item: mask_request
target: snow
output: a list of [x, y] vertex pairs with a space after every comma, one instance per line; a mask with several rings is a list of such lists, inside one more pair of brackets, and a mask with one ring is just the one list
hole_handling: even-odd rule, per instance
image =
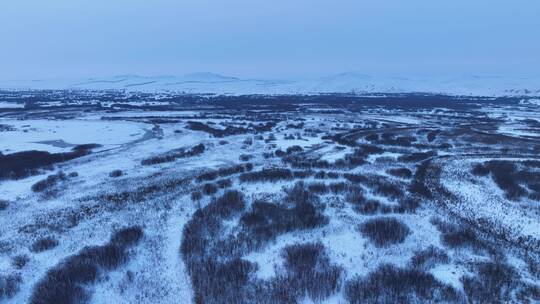
[[26, 120], [0, 119], [0, 124], [10, 125], [16, 129], [15, 131], [0, 132], [0, 141], [2, 144], [0, 152], [5, 153], [11, 153], [28, 150], [37, 150], [53, 152], [61, 152], [69, 150], [75, 145], [95, 143], [100, 144], [107, 148], [118, 146], [137, 139], [143, 136], [146, 131], [152, 128], [148, 125], [134, 122], [118, 121], [88, 120], [58, 120], [32, 119]]
[[4, 108], [4, 109], [8, 108], [6, 109], [24, 108], [25, 104], [21, 103], [17, 103], [11, 102], [0, 101], [0, 109]]
[[346, 73], [318, 78], [296, 79], [244, 79], [210, 73], [197, 73], [181, 76], [159, 76], [151, 77], [132, 75], [78, 79], [7, 80], [0, 81], [0, 88], [7, 89], [70, 89], [95, 90], [112, 89], [134, 91], [203, 93], [224, 94], [303, 94], [326, 93], [427, 93], [457, 95], [492, 96], [540, 96], [540, 77], [527, 77], [463, 76], [411, 76], [407, 77], [385, 76], [374, 76], [355, 73]]
[[[139, 122], [146, 116], [173, 117], [199, 115], [200, 111], [128, 111], [102, 114], [118, 120], [102, 119], [101, 113], [82, 113], [77, 117], [64, 120], [31, 119], [27, 120], [1, 119], [0, 123], [12, 126], [17, 130], [0, 132], [3, 153], [34, 149], [56, 152], [67, 151], [75, 144], [99, 143], [105, 146], [90, 155], [55, 165], [53, 170], [23, 179], [3, 181], [0, 185], [0, 198], [13, 202], [0, 215], [0, 240], [11, 246], [11, 251], [0, 255], [0, 272], [21, 272], [23, 281], [20, 292], [11, 300], [15, 303], [27, 302], [35, 283], [63, 259], [87, 245], [104, 245], [115, 229], [129, 225], [142, 225], [146, 236], [130, 253], [128, 262], [92, 284], [92, 303], [122, 302], [189, 303], [193, 297], [189, 278], [180, 253], [182, 229], [200, 204], [191, 200], [191, 192], [200, 190], [201, 184], [194, 182], [196, 176], [202, 172], [239, 164], [239, 154], [249, 154], [255, 170], [272, 167], [288, 167], [278, 157], [264, 159], [262, 154], [296, 145], [302, 146], [308, 155], [331, 161], [343, 158], [352, 148], [336, 149], [336, 143], [305, 135], [303, 130], [284, 129], [285, 125], [294, 120], [280, 122], [274, 130], [276, 142], [266, 143], [253, 134], [245, 134], [215, 138], [204, 132], [185, 129], [185, 121], [159, 124], [160, 136], [144, 136], [156, 125]], [[455, 214], [470, 219], [483, 219], [501, 228], [510, 229], [513, 237], [525, 236], [540, 237], [540, 223], [537, 215], [524, 209], [532, 201], [509, 202], [490, 178], [474, 178], [468, 175], [472, 165], [490, 158], [455, 156], [442, 159], [441, 184], [456, 197], [456, 202], [442, 207], [428, 199], [422, 200], [422, 205], [415, 213], [364, 215], [354, 211], [352, 205], [346, 202], [346, 194], [320, 194], [319, 199], [330, 222], [325, 226], [282, 234], [273, 242], [241, 257], [258, 264], [257, 277], [270, 280], [283, 265], [282, 250], [286, 246], [298, 243], [319, 242], [323, 244], [332, 264], [343, 267], [343, 283], [356, 276], [365, 277], [384, 263], [407, 268], [414, 253], [432, 246], [443, 249], [451, 260], [427, 270], [439, 281], [461, 289], [461, 278], [469, 274], [475, 262], [491, 260], [488, 255], [477, 254], [467, 249], [448, 249], [441, 242], [441, 233], [430, 221], [434, 216], [450, 222]], [[319, 128], [325, 132], [337, 127], [356, 128], [365, 122], [390, 123], [394, 125], [417, 125], [420, 129], [441, 117], [436, 117], [431, 121], [411, 114], [376, 111], [372, 113], [326, 116], [318, 114], [302, 114], [306, 128]], [[410, 231], [404, 242], [381, 248], [375, 246], [357, 229], [363, 222], [376, 217], [395, 217], [409, 227]], [[378, 175], [393, 182], [401, 180], [385, 173], [388, 168], [405, 167], [413, 169], [415, 165], [396, 162], [396, 158], [409, 149], [385, 147], [385, 153], [368, 157], [369, 163], [345, 172], [369, 177]], [[277, 204], [283, 201], [283, 189], [292, 186], [296, 181], [242, 183], [232, 175], [233, 187], [244, 194], [248, 203], [260, 198]], [[184, 178], [194, 181], [187, 185], [119, 206], [99, 199], [99, 195], [133, 191], [146, 186], [161, 185], [170, 180]], [[58, 197], [48, 199], [31, 191], [32, 184], [59, 170], [66, 172], [78, 172], [79, 176], [68, 180]], [[140, 160], [175, 149], [189, 147], [202, 142], [206, 147], [205, 154], [152, 166], [142, 166]], [[523, 117], [535, 113], [490, 110], [492, 115], [505, 114], [506, 123], [493, 132], [512, 133], [524, 126], [518, 121]], [[28, 247], [35, 238], [49, 233], [60, 239], [59, 247], [38, 254], [30, 253]], [[376, 199], [385, 204], [396, 205], [399, 200], [378, 195], [367, 185], [362, 185], [367, 199]], [[15, 270], [11, 264], [11, 257], [23, 253], [32, 257], [24, 270]], [[527, 265], [507, 250], [508, 262], [525, 274]], [[84, 219], [72, 226], [54, 226], [65, 222], [71, 213], [85, 215]], [[345, 303], [343, 288], [334, 295], [319, 303]], [[223, 233], [234, 232], [240, 220], [236, 217], [225, 221]], [[319, 182], [331, 183], [345, 181], [343, 177], [330, 180], [305, 178], [304, 183]], [[203, 74], [189, 77], [203, 79], [212, 77], [224, 83], [237, 81]], [[117, 178], [110, 177], [109, 173], [118, 168], [125, 174]], [[207, 119], [203, 121], [235, 123], [235, 119]], [[285, 135], [298, 132], [303, 139], [284, 139]], [[21, 233], [21, 228], [39, 227], [30, 233]], [[214, 198], [206, 195], [200, 205], [205, 205]], [[248, 138], [253, 139], [253, 145], [242, 144]], [[42, 142], [56, 140], [53, 146]], [[133, 272], [133, 279], [128, 279], [128, 271]], [[307, 297], [300, 302], [312, 303]], [[424, 134], [417, 134], [419, 139], [424, 140]], [[449, 216], [445, 208], [455, 213]], [[218, 144], [224, 138], [228, 143]], [[376, 161], [384, 158], [392, 161]]]

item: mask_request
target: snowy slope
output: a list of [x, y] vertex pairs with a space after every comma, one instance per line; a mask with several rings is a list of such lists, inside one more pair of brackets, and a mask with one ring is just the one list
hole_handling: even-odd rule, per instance
[[373, 76], [356, 73], [344, 73], [325, 77], [293, 80], [249, 79], [244, 79], [211, 73], [194, 73], [181, 76], [165, 76], [149, 77], [133, 75], [123, 75], [110, 77], [79, 79], [16, 80], [0, 80], [0, 88], [5, 89], [77, 89], [104, 90], [109, 89], [135, 91], [168, 91], [192, 93], [235, 94], [296, 94], [329, 93], [438, 93], [456, 95], [513, 96], [540, 96], [540, 77], [506, 77], [484, 76], [432, 77], [389, 77]]

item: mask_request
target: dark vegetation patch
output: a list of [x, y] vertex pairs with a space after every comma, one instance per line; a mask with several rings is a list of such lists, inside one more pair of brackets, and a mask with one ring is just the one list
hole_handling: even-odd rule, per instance
[[216, 182], [216, 185], [221, 189], [223, 189], [231, 187], [233, 183], [232, 183], [231, 179], [221, 179]]
[[10, 203], [10, 202], [6, 200], [1, 200], [0, 198], [0, 211], [7, 209]]
[[394, 146], [410, 147], [418, 140], [413, 136], [396, 136], [396, 134], [392, 133], [382, 133], [379, 139], [372, 141], [372, 143], [381, 145]]
[[315, 172], [311, 170], [293, 170], [292, 173], [294, 178], [300, 179], [304, 179], [312, 176], [316, 173]]
[[276, 168], [272, 169], [264, 169], [260, 171], [243, 173], [240, 176], [240, 182], [273, 182], [283, 180], [291, 180], [294, 178], [293, 173], [290, 169], [285, 169]]
[[124, 174], [122, 170], [114, 170], [109, 173], [110, 178], [111, 177], [116, 178], [122, 176]]
[[282, 157], [282, 161], [287, 164], [289, 164], [292, 168], [303, 169], [327, 169], [331, 167], [331, 165], [328, 161], [324, 160], [320, 160], [315, 158], [309, 158], [305, 155], [287, 155], [286, 153], [282, 155], [286, 156]]
[[286, 154], [290, 155], [296, 153], [302, 152], [303, 150], [303, 148], [297, 145], [293, 145], [293, 146], [288, 147], [285, 152]]
[[343, 177], [353, 184], [358, 184], [360, 183], [364, 184], [368, 183], [368, 178], [367, 178], [364, 176], [358, 174], [354, 174], [346, 173], [342, 175], [344, 176]]
[[205, 152], [205, 147], [202, 143], [187, 149], [181, 148], [172, 150], [160, 155], [151, 157], [143, 160], [141, 162], [142, 165], [152, 165], [164, 163], [172, 162], [178, 159], [196, 156], [201, 154]]
[[449, 258], [445, 251], [439, 248], [430, 245], [427, 249], [416, 251], [411, 259], [411, 266], [416, 269], [420, 269], [426, 271], [440, 264], [446, 264], [450, 262]]
[[280, 290], [287, 290], [290, 294], [286, 298], [301, 299], [307, 296], [315, 301], [320, 301], [325, 299], [336, 292], [340, 289], [340, 277], [342, 272], [341, 268], [331, 264], [324, 247], [321, 243], [308, 243], [304, 244], [297, 244], [285, 247], [282, 252], [286, 274], [281, 274], [276, 280]]
[[174, 179], [167, 180], [160, 183], [145, 185], [129, 190], [113, 193], [102, 194], [97, 197], [97, 199], [106, 202], [113, 203], [119, 207], [129, 202], [134, 203], [138, 203], [145, 200], [148, 197], [157, 193], [162, 193], [166, 191], [170, 192], [174, 190], [191, 182], [191, 178], [172, 178]]
[[22, 278], [17, 274], [0, 274], [0, 300], [9, 299], [13, 297], [19, 290], [19, 286], [22, 282]]
[[197, 210], [191, 219], [184, 227], [181, 248], [181, 253], [187, 268], [191, 281], [194, 293], [194, 302], [201, 303], [218, 303], [237, 302], [243, 293], [242, 287], [246, 284], [255, 267], [252, 263], [236, 258], [228, 259], [222, 254], [220, 259], [213, 255], [213, 246], [219, 243], [217, 240], [222, 229], [222, 221], [240, 213], [245, 207], [245, 202], [242, 194], [237, 191], [228, 191], [219, 198], [214, 200], [203, 208]]
[[102, 147], [102, 145], [98, 144], [83, 144], [79, 145], [77, 145], [71, 149], [73, 150], [71, 151], [87, 151], [98, 148]]
[[224, 129], [214, 128], [206, 124], [199, 122], [193, 121], [189, 121], [186, 128], [191, 130], [198, 131], [202, 131], [207, 133], [215, 137], [224, 137], [228, 136], [248, 133], [249, 131], [248, 129], [235, 127], [231, 126], [228, 126]]
[[240, 222], [243, 228], [243, 233], [241, 237], [247, 245], [250, 250], [258, 249], [281, 234], [298, 230], [311, 229], [323, 226], [327, 224], [329, 220], [323, 213], [324, 209], [316, 204], [316, 197], [305, 188], [304, 185], [299, 183], [289, 191], [286, 198], [286, 202], [292, 203], [292, 207], [284, 204], [278, 204], [261, 201], [257, 201], [253, 203], [250, 211], [242, 215]]
[[253, 157], [252, 155], [244, 154], [243, 154], [239, 156], [239, 159], [244, 162], [246, 162], [252, 159]]
[[325, 183], [320, 182], [317, 182], [313, 183], [307, 184], [307, 187], [308, 191], [313, 192], [311, 193], [322, 194], [327, 193], [329, 190]]
[[349, 187], [349, 191], [345, 199], [353, 206], [353, 210], [361, 214], [368, 215], [373, 215], [379, 213], [388, 213], [392, 211], [392, 208], [383, 204], [376, 200], [369, 200], [365, 197], [362, 189], [358, 187]]
[[251, 171], [253, 169], [253, 165], [250, 163], [246, 163], [248, 164], [236, 165], [231, 167], [223, 168], [214, 171], [210, 171], [202, 174], [197, 177], [197, 181], [201, 182], [202, 181], [212, 181], [220, 177], [227, 177], [232, 175]]
[[434, 130], [436, 131], [432, 131], [428, 132], [426, 137], [427, 141], [431, 143], [432, 142], [436, 139], [437, 135], [442, 131], [438, 130]]
[[507, 198], [511, 200], [518, 200], [527, 194], [527, 192], [523, 185], [533, 192], [530, 196], [533, 199], [540, 198], [539, 184], [540, 182], [540, 171], [536, 170], [530, 170], [530, 168], [538, 168], [534, 166], [534, 162], [517, 162], [498, 160], [492, 160], [473, 166], [472, 173], [477, 176], [490, 176], [500, 189], [504, 191]]
[[30, 298], [30, 303], [36, 304], [41, 303], [81, 303], [88, 302], [91, 297], [91, 290], [87, 287], [108, 272], [117, 268], [126, 262], [129, 258], [129, 248], [135, 246], [143, 236], [143, 232], [140, 227], [134, 226], [117, 231], [111, 238], [110, 242], [101, 246], [88, 246], [84, 248], [76, 254], [69, 257], [48, 271], [44, 277], [36, 284]]
[[25, 267], [26, 265], [30, 260], [30, 258], [25, 254], [19, 254], [21, 255], [17, 255], [12, 258], [12, 263], [11, 261], [12, 266], [16, 268], [17, 269], [21, 269]]
[[372, 191], [376, 194], [387, 197], [397, 200], [405, 196], [402, 186], [383, 177], [370, 177], [365, 184], [370, 187]]
[[431, 164], [430, 160], [426, 160], [416, 165], [416, 170], [413, 176], [413, 178], [408, 188], [409, 193], [417, 197], [427, 198], [431, 198], [433, 194], [429, 188], [426, 183], [427, 179], [428, 169], [430, 168]]
[[203, 196], [201, 192], [199, 191], [193, 191], [191, 194], [191, 200], [193, 201], [197, 201], [201, 200]]
[[[295, 230], [313, 228], [327, 223], [327, 218], [323, 216], [314, 196], [307, 191], [301, 183], [287, 192], [285, 203], [275, 204], [259, 201], [254, 202], [249, 210], [243, 214], [246, 204], [242, 195], [236, 191], [229, 191], [203, 208], [197, 210], [192, 218], [184, 228], [181, 252], [187, 267], [194, 291], [194, 301], [198, 303], [282, 303], [295, 302], [306, 295], [322, 299], [338, 289], [341, 269], [329, 264], [328, 259], [319, 245], [298, 246], [284, 253], [286, 271], [277, 275], [273, 280], [265, 281], [256, 278], [257, 265], [240, 258], [244, 254], [269, 242], [280, 234]], [[223, 221], [240, 216], [239, 234], [223, 235]], [[299, 288], [290, 288], [292, 283]]]
[[412, 171], [406, 168], [393, 168], [395, 169], [390, 169], [386, 172], [389, 174], [397, 177], [409, 179], [413, 177]]
[[435, 303], [461, 302], [462, 300], [455, 289], [436, 280], [430, 273], [414, 268], [408, 269], [398, 268], [389, 264], [381, 266], [364, 278], [357, 278], [347, 282], [345, 289], [345, 296], [349, 303]]
[[56, 192], [55, 189], [58, 184], [64, 181], [68, 180], [68, 176], [64, 173], [61, 171], [56, 174], [49, 175], [46, 179], [41, 180], [35, 183], [31, 186], [32, 191], [42, 193], [51, 194], [48, 196], [50, 196]]
[[220, 129], [212, 127], [207, 124], [195, 121], [188, 121], [187, 128], [196, 131], [202, 131], [207, 133], [215, 137], [221, 138], [223, 137], [242, 134], [251, 133], [270, 132], [275, 125], [275, 122], [268, 122], [259, 124], [255, 124], [251, 123], [245, 127], [238, 127], [231, 125], [227, 125], [224, 129]]
[[336, 172], [330, 172], [322, 170], [321, 171], [317, 171], [314, 175], [314, 178], [319, 179], [336, 179], [340, 177], [340, 174]]
[[372, 242], [376, 247], [385, 247], [397, 244], [402, 243], [410, 233], [410, 230], [407, 225], [394, 218], [380, 217], [382, 218], [371, 219], [367, 221], [360, 226], [360, 232]]
[[43, 151], [33, 151], [25, 151], [4, 155], [0, 153], [0, 180], [7, 179], [19, 179], [38, 174], [40, 169], [52, 169], [52, 165], [58, 163], [74, 159], [89, 154], [90, 150], [77, 150], [72, 152], [60, 153], [51, 153]]
[[33, 243], [30, 249], [32, 252], [37, 253], [49, 250], [56, 247], [59, 244], [57, 239], [53, 237], [42, 237], [44, 238], [40, 238]]
[[348, 192], [346, 196], [346, 200], [353, 206], [353, 210], [361, 214], [367, 215], [371, 215], [379, 213], [388, 213], [392, 211], [392, 209], [390, 206], [386, 206], [376, 200], [368, 200], [364, 195], [363, 189], [357, 186], [348, 186]]
[[462, 278], [463, 289], [470, 303], [508, 303], [513, 302], [512, 293], [519, 285], [519, 275], [515, 269], [508, 265], [501, 262], [488, 262], [476, 265], [477, 275], [474, 277], [467, 276]]
[[16, 128], [10, 125], [4, 124], [0, 124], [0, 132], [5, 132], [16, 131]]
[[475, 232], [470, 226], [466, 225], [460, 225], [444, 222], [438, 219], [434, 219], [430, 222], [436, 226], [441, 233], [441, 242], [446, 246], [450, 248], [469, 248], [477, 251], [487, 249], [487, 244], [479, 238]]
[[202, 193], [205, 195], [212, 195], [216, 193], [217, 193], [218, 189], [217, 185], [213, 183], [207, 183], [202, 186]]

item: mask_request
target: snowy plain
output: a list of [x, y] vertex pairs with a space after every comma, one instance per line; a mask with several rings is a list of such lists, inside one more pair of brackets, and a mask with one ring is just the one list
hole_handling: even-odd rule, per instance
[[[81, 155], [38, 168], [19, 178], [4, 177], [0, 182], [0, 300], [9, 303], [49, 303], [57, 291], [50, 286], [58, 280], [79, 293], [71, 302], [111, 303], [223, 303], [208, 288], [217, 282], [227, 288], [217, 292], [239, 303], [286, 302], [277, 296], [286, 294], [291, 302], [305, 303], [416, 302], [532, 302], [540, 300], [540, 272], [534, 267], [540, 260], [540, 194], [539, 135], [540, 113], [533, 98], [473, 98], [425, 95], [363, 97], [355, 95], [275, 96], [214, 96], [168, 95], [161, 104], [161, 95], [77, 90], [73, 92], [9, 91], [1, 96], [0, 104], [18, 104], [32, 96], [32, 107], [0, 107], [0, 157], [12, 157], [33, 149], [53, 154], [70, 153], [79, 145], [97, 144]], [[137, 244], [123, 252], [114, 267], [97, 267], [96, 277], [79, 286], [75, 278], [54, 277], [54, 271], [66, 271], [67, 262], [88, 248], [109, 248], [112, 235], [129, 227], [140, 229], [142, 236]], [[218, 209], [227, 193], [240, 193], [243, 206]], [[308, 269], [295, 273], [305, 264], [290, 264], [297, 245]], [[192, 238], [206, 246], [202, 256], [193, 255]], [[507, 170], [518, 183], [500, 181], [499, 168]], [[392, 265], [389, 271], [400, 287], [384, 276], [385, 265]], [[192, 236], [189, 229], [203, 219], [208, 220]], [[212, 76], [221, 85], [239, 81]], [[296, 288], [301, 276], [309, 278], [302, 288]], [[315, 265], [309, 263], [312, 252], [317, 252]], [[210, 75], [198, 75], [198, 81], [206, 81]], [[365, 227], [371, 223], [377, 227], [373, 232]], [[328, 294], [318, 294], [313, 290], [326, 290]], [[221, 272], [220, 267], [234, 267]], [[419, 279], [426, 286], [415, 285]], [[36, 187], [45, 182], [48, 188]]]

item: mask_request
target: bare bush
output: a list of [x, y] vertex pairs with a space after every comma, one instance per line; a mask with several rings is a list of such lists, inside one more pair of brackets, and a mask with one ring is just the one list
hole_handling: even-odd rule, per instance
[[218, 192], [218, 187], [213, 183], [205, 183], [202, 187], [202, 193], [205, 195], [212, 195]]
[[26, 265], [30, 260], [30, 258], [25, 254], [21, 254], [16, 256], [12, 258], [12, 266], [16, 268], [17, 269], [21, 269], [25, 267]]
[[418, 251], [416, 251], [411, 259], [411, 266], [416, 269], [420, 269], [426, 271], [430, 269], [439, 264], [447, 264], [450, 260], [448, 256], [445, 251], [439, 248], [431, 246], [426, 249]]
[[42, 237], [44, 238], [40, 238], [33, 243], [30, 249], [33, 252], [37, 253], [52, 249], [53, 248], [57, 246], [58, 246], [58, 240], [52, 237]]
[[22, 282], [22, 278], [17, 274], [0, 274], [0, 300], [13, 298], [12, 297], [19, 291], [19, 287]]
[[349, 303], [420, 303], [424, 302], [433, 303], [437, 302], [450, 303], [463, 301], [457, 291], [451, 287], [438, 281], [429, 273], [416, 269], [408, 269], [398, 268], [392, 265], [382, 265], [376, 270], [372, 272], [365, 278], [357, 278], [350, 281], [346, 284], [345, 291], [345, 296]]
[[497, 303], [512, 302], [512, 293], [518, 285], [519, 279], [519, 274], [509, 265], [499, 262], [488, 262], [486, 263], [481, 263], [477, 265], [477, 276], [473, 277], [468, 276], [463, 278], [462, 279], [463, 288], [467, 296], [470, 303]]
[[240, 175], [240, 182], [259, 182], [264, 181], [264, 182], [284, 180], [291, 180], [294, 178], [291, 169], [265, 169], [260, 171], [244, 173]]
[[412, 171], [406, 168], [396, 168], [394, 169], [390, 169], [386, 172], [389, 174], [397, 177], [409, 179], [412, 178]]
[[10, 201], [5, 200], [1, 200], [0, 198], [0, 211], [7, 209], [10, 203], [8, 202]]
[[160, 155], [144, 159], [141, 162], [142, 165], [152, 165], [164, 163], [172, 162], [180, 158], [184, 158], [196, 156], [204, 153], [205, 149], [204, 144], [199, 144], [188, 149], [182, 148], [169, 151]]
[[123, 171], [121, 170], [114, 170], [109, 173], [109, 176], [115, 178], [119, 177], [123, 175]]
[[282, 255], [284, 259], [284, 265], [287, 271], [284, 281], [288, 282], [288, 286], [283, 286], [288, 290], [282, 292], [296, 293], [295, 298], [299, 299], [308, 296], [315, 301], [323, 300], [339, 290], [340, 286], [340, 277], [343, 270], [339, 267], [331, 265], [324, 247], [321, 243], [309, 243], [305, 244], [297, 244], [288, 246], [283, 249]]
[[364, 236], [368, 238], [376, 247], [385, 247], [396, 244], [402, 243], [410, 233], [410, 229], [404, 223], [394, 218], [381, 217], [381, 218], [372, 219], [367, 221], [360, 226], [360, 230]]
[[201, 182], [204, 181], [211, 181], [216, 179], [220, 177], [227, 177], [235, 174], [247, 172], [251, 171], [253, 169], [253, 165], [250, 163], [246, 163], [246, 164], [231, 166], [233, 167], [222, 168], [214, 171], [210, 171], [202, 174], [197, 177], [197, 181]]
[[43, 151], [24, 151], [6, 155], [0, 154], [0, 180], [5, 179], [18, 179], [37, 174], [39, 170], [47, 168], [51, 169], [53, 164], [63, 162], [87, 155], [91, 151], [83, 149], [79, 149], [71, 152], [61, 153], [51, 153]]
[[116, 232], [111, 238], [110, 242], [102, 246], [89, 246], [84, 248], [76, 254], [69, 257], [48, 271], [44, 277], [36, 284], [30, 298], [30, 303], [36, 304], [47, 303], [78, 303], [87, 302], [91, 296], [91, 290], [86, 287], [96, 281], [101, 274], [115, 269], [122, 264], [126, 262], [129, 257], [127, 250], [130, 247], [135, 245], [139, 242], [143, 235], [141, 227], [130, 227]]

